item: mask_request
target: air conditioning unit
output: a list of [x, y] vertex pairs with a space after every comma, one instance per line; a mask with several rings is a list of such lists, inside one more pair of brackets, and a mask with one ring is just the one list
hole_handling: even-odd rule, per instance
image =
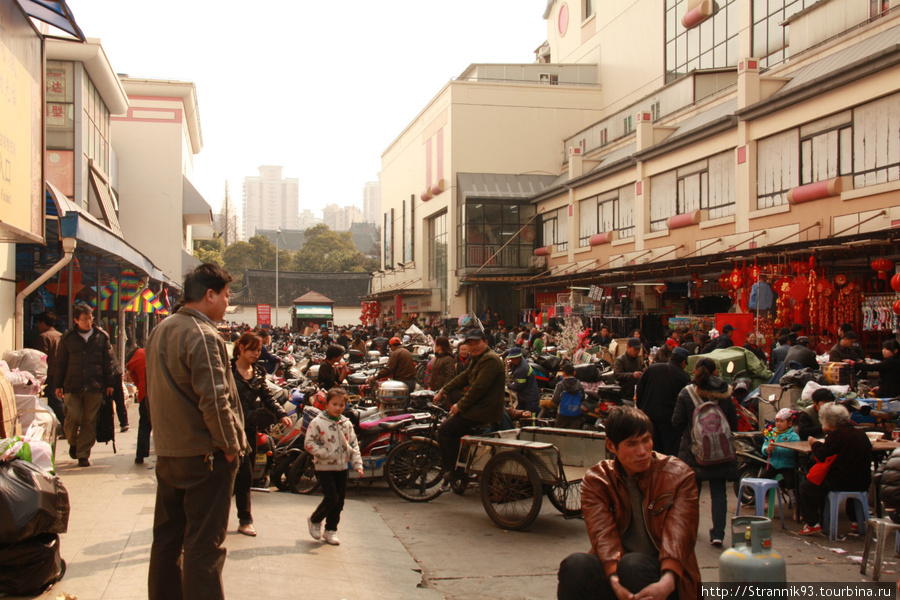
[[538, 269], [547, 268], [548, 260], [547, 256], [531, 256], [529, 259], [529, 268]]

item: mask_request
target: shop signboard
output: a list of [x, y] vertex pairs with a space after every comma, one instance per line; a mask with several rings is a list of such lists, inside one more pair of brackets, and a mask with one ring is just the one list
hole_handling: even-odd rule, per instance
[[28, 19], [23, 15], [14, 2], [0, 2], [0, 115], [4, 115], [0, 123], [0, 242], [42, 242], [44, 238], [43, 229], [43, 150], [42, 146], [43, 116], [43, 61], [41, 41]]
[[271, 305], [267, 304], [257, 304], [257, 322], [259, 326], [271, 326]]

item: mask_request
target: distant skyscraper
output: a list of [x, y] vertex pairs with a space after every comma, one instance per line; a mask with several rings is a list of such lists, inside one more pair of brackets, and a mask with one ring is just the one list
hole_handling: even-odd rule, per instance
[[316, 217], [312, 211], [308, 209], [304, 209], [300, 214], [299, 219], [299, 230], [305, 230], [315, 225], [319, 224], [323, 221]]
[[340, 207], [335, 204], [330, 204], [323, 208], [323, 218], [322, 222], [334, 231], [342, 232], [350, 230], [351, 224], [356, 223], [363, 222], [363, 215], [359, 208], [355, 206], [350, 206]]
[[365, 182], [363, 201], [363, 217], [365, 222], [370, 223], [378, 224], [381, 216], [381, 195], [380, 172], [379, 175], [379, 181], [375, 182]]
[[299, 180], [295, 178], [282, 179], [282, 166], [259, 166], [259, 177], [245, 177], [243, 191], [243, 232], [245, 241], [253, 236], [258, 229], [299, 229]]

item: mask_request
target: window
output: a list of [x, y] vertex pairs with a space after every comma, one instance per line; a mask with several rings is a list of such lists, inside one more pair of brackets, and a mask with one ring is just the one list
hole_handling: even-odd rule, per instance
[[544, 84], [554, 85], [558, 85], [559, 79], [558, 74], [540, 73], [539, 76], [539, 83]]
[[458, 230], [458, 242], [459, 264], [466, 267], [479, 267], [483, 265], [491, 267], [527, 267], [534, 248], [535, 240], [535, 226], [530, 222], [535, 213], [535, 207], [530, 204], [519, 204], [511, 202], [468, 199], [463, 207]]
[[428, 234], [429, 260], [428, 274], [429, 278], [440, 290], [443, 310], [446, 308], [447, 290], [448, 256], [448, 245], [447, 212], [446, 211], [428, 220], [427, 230]]
[[608, 141], [608, 130], [607, 128], [603, 128], [600, 132], [599, 136], [600, 138], [600, 145], [601, 147], [607, 145]]
[[760, 58], [760, 69], [770, 68], [785, 61], [789, 58], [789, 36], [788, 27], [781, 25], [786, 19], [818, 0], [753, 0], [752, 56]]
[[785, 204], [787, 191], [799, 185], [800, 177], [799, 152], [799, 130], [793, 129], [759, 141], [757, 145], [757, 208], [761, 209]]
[[403, 246], [403, 263], [414, 261], [414, 235], [415, 223], [414, 206], [415, 196], [411, 195], [408, 201], [403, 203], [403, 233], [404, 237]]
[[[46, 102], [45, 106], [46, 140], [46, 150], [74, 150], [74, 124], [75, 120], [74, 105], [74, 64], [69, 62], [47, 61], [46, 72]], [[69, 182], [67, 187], [71, 187], [73, 183]]]
[[594, 0], [583, 0], [583, 20], [587, 20], [589, 18], [594, 15]]
[[629, 115], [629, 116], [623, 118], [624, 135], [627, 135], [633, 131], [633, 116]]
[[97, 168], [107, 175], [109, 174], [109, 145], [108, 141], [109, 129], [109, 112], [92, 81], [85, 75], [84, 79], [83, 96], [84, 128], [88, 131], [83, 132], [83, 151], [87, 164], [87, 159], [93, 159]]
[[651, 115], [652, 121], [656, 121], [660, 118], [661, 114], [660, 109], [660, 101], [656, 99], [651, 105]]
[[634, 236], [634, 188], [632, 184], [624, 187], [581, 201], [580, 208], [579, 247], [589, 246], [589, 240], [594, 234], [615, 231], [620, 239]]
[[383, 240], [383, 249], [384, 269], [393, 269], [394, 264], [393, 259], [393, 233], [392, 229], [394, 208], [384, 213], [384, 225], [382, 230]]
[[567, 250], [568, 228], [568, 206], [564, 206], [559, 209], [546, 213], [543, 218], [542, 222], [543, 246], [555, 245], [555, 251], [560, 252]]
[[890, 0], [870, 0], [869, 5], [869, 17], [873, 19], [888, 11], [890, 8]]
[[667, 228], [667, 219], [673, 215], [690, 213], [698, 210], [708, 210], [710, 220], [734, 214], [735, 202], [734, 164], [733, 153], [729, 151], [651, 178], [651, 231], [660, 231]]
[[804, 126], [800, 128], [801, 168], [801, 177], [800, 181], [802, 185], [831, 179], [852, 173], [852, 129], [851, 125], [852, 115], [850, 111], [845, 112]]
[[699, 25], [689, 29], [684, 28], [682, 20], [688, 10], [688, 0], [666, 0], [665, 35], [665, 57], [666, 81], [670, 82], [694, 70], [736, 66], [738, 59], [738, 34], [740, 22], [739, 0], [719, 0], [714, 2], [715, 10], [714, 14]]
[[900, 127], [900, 94], [893, 95], [858, 107], [853, 110], [853, 158], [854, 188], [860, 188], [900, 179], [900, 136], [896, 135]]

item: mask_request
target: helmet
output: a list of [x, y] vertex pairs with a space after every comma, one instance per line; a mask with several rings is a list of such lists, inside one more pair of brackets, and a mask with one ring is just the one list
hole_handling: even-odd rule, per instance
[[402, 343], [399, 337], [392, 337], [389, 341], [389, 346], [397, 345], [401, 345]]

